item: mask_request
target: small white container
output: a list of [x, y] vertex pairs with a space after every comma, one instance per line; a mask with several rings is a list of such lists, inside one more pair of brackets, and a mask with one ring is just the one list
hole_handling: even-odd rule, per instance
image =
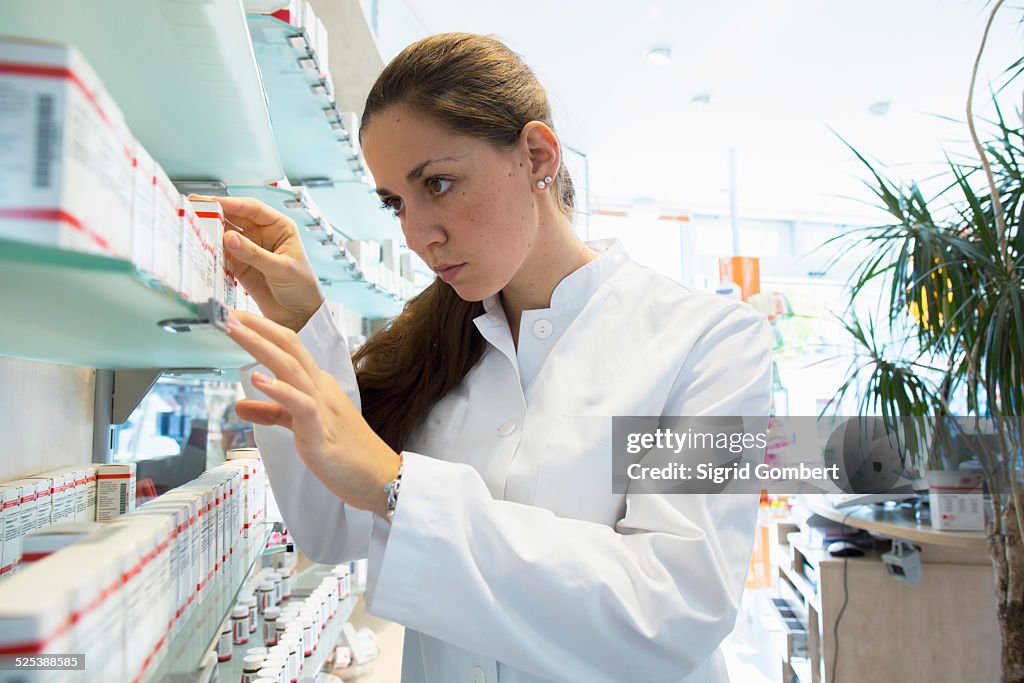
[[242, 605], [236, 605], [232, 610], [231, 617], [233, 637], [232, 641], [234, 645], [241, 645], [249, 642], [249, 613], [248, 608]]
[[249, 612], [249, 617], [248, 630], [250, 634], [256, 632], [258, 625], [258, 615], [256, 607], [257, 605], [256, 597], [252, 595], [248, 595], [238, 600], [239, 604], [247, 608]]
[[260, 613], [265, 613], [266, 609], [274, 606], [275, 602], [274, 591], [274, 584], [270, 581], [264, 581], [260, 583], [258, 593], [258, 603]]
[[280, 578], [282, 599], [285, 600], [291, 599], [292, 595], [292, 585], [291, 578], [292, 570], [283, 568], [277, 571]]
[[276, 607], [268, 607], [264, 613], [263, 632], [263, 644], [269, 648], [278, 644], [277, 621], [280, 614], [280, 609]]
[[258, 674], [263, 668], [264, 657], [257, 655], [246, 656], [243, 661], [243, 666], [241, 678], [241, 683], [251, 683], [258, 678]]
[[231, 619], [226, 619], [222, 627], [217, 647], [217, 658], [219, 662], [229, 661], [232, 657], [233, 649], [233, 627]]

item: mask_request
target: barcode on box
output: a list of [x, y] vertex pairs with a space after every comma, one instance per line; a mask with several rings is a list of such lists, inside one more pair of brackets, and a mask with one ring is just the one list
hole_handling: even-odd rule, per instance
[[126, 514], [128, 511], [128, 483], [120, 483], [119, 502], [119, 510], [121, 514]]
[[36, 161], [34, 171], [34, 186], [40, 188], [50, 187], [52, 179], [52, 174], [54, 151], [57, 141], [57, 130], [54, 118], [54, 97], [50, 95], [41, 95], [37, 98]]

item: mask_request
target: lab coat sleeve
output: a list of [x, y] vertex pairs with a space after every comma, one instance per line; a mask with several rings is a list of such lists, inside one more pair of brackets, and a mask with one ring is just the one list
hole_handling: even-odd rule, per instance
[[[614, 527], [556, 516], [542, 508], [493, 499], [474, 468], [406, 451], [402, 489], [392, 524], [375, 520], [370, 543], [367, 601], [371, 613], [553, 681], [678, 681], [699, 667], [733, 628], [756, 528], [757, 495], [670, 495], [628, 492], [625, 516]], [[770, 405], [771, 341], [766, 320], [745, 307], [735, 306], [702, 336], [680, 369], [664, 414], [766, 416]]]
[[[267, 472], [273, 494], [284, 521], [300, 549], [315, 562], [333, 564], [367, 557], [372, 513], [349, 507], [315, 477], [296, 452], [292, 431], [282, 428], [255, 425], [254, 436]], [[361, 406], [358, 388], [346, 341], [338, 330], [325, 302], [299, 333], [300, 339], [319, 367], [333, 375], [357, 408]], [[243, 368], [241, 377], [246, 398], [266, 400], [266, 396], [252, 385], [251, 378], [254, 371], [272, 374], [262, 366], [254, 365]]]

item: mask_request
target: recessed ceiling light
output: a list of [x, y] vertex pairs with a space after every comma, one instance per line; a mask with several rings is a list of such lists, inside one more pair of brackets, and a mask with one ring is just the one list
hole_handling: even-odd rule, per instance
[[869, 112], [877, 116], [885, 116], [889, 111], [891, 104], [891, 102], [887, 100], [883, 100], [871, 104], [868, 108]]
[[711, 101], [711, 94], [706, 92], [702, 92], [694, 95], [690, 100], [692, 104], [709, 105]]
[[670, 64], [671, 60], [671, 49], [667, 47], [659, 47], [648, 50], [647, 59], [653, 64], [660, 66], [666, 66]]

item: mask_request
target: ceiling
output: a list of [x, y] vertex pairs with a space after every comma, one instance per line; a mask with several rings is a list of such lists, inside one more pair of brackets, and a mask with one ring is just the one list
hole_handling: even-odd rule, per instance
[[[723, 211], [729, 204], [729, 149], [736, 149], [736, 187], [740, 214], [847, 219], [870, 215], [867, 207], [852, 198], [871, 200], [860, 180], [865, 174], [837, 135], [901, 173], [920, 178], [938, 169], [946, 150], [963, 149], [967, 128], [936, 116], [963, 117], [971, 69], [987, 16], [985, 0], [864, 0], [841, 3], [816, 0], [638, 1], [539, 1], [377, 0], [378, 43], [386, 61], [412, 40], [434, 32], [461, 31], [494, 34], [524, 56], [550, 93], [561, 140], [588, 155], [591, 193], [598, 207], [644, 206], [680, 212]], [[997, 18], [983, 62], [982, 72], [992, 79], [1022, 54], [1024, 43], [1020, 8], [1007, 4]], [[666, 68], [653, 65], [645, 57], [647, 50], [660, 46], [671, 47], [673, 60]], [[872, 115], [867, 107], [882, 100], [891, 102], [887, 115]], [[710, 105], [695, 104], [694, 96], [709, 93]], [[1019, 84], [1011, 102], [1021, 108]]]

